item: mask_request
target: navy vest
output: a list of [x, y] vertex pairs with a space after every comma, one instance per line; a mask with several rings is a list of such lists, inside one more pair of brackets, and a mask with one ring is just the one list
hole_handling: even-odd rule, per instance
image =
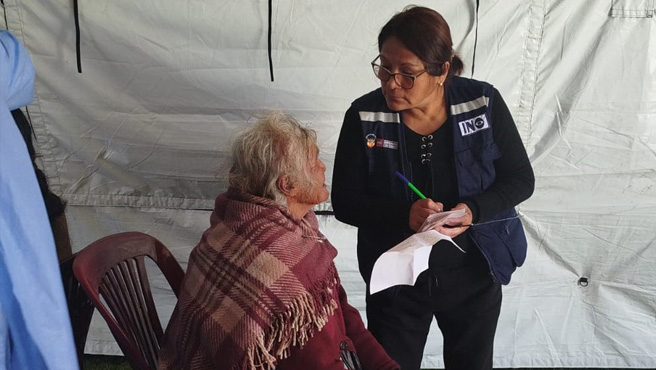
[[[488, 83], [452, 76], [445, 86], [446, 99], [449, 111], [449, 120], [446, 124], [452, 124], [455, 162], [459, 195], [462, 200], [481, 193], [495, 182], [495, 171], [493, 163], [501, 154], [493, 139], [491, 118], [494, 90]], [[411, 190], [395, 177], [396, 170], [409, 176], [411, 172], [406, 156], [404, 134], [400, 113], [392, 111], [388, 108], [381, 90], [377, 89], [353, 102], [352, 107], [358, 111], [362, 127], [363, 140], [367, 148], [367, 191], [374, 195], [396, 198], [408, 204], [412, 203]], [[526, 256], [527, 243], [522, 225], [514, 208], [499, 213], [489, 220], [470, 226], [468, 233], [487, 260], [494, 279], [507, 285], [515, 268], [523, 264]], [[358, 258], [362, 276], [368, 283], [374, 262], [382, 253], [410, 235], [381, 229], [358, 228]]]

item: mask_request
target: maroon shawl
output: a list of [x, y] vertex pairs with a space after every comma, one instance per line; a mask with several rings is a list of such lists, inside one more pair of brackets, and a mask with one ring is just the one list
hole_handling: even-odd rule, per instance
[[297, 220], [286, 209], [270, 200], [242, 193], [232, 188], [216, 199], [210, 227], [204, 234], [199, 244], [192, 252], [179, 300], [166, 332], [160, 358], [160, 369], [274, 369], [277, 359], [287, 358], [291, 346], [301, 346], [325, 325], [337, 306], [332, 294], [339, 284], [333, 260], [337, 252], [319, 231], [316, 216], [310, 211], [303, 220]]

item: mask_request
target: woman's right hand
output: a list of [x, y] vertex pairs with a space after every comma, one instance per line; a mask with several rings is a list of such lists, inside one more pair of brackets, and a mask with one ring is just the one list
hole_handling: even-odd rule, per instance
[[428, 216], [432, 214], [442, 212], [443, 210], [443, 204], [439, 202], [435, 202], [428, 198], [426, 199], [421, 199], [414, 202], [410, 209], [409, 222], [409, 227], [416, 232], [422, 225]]

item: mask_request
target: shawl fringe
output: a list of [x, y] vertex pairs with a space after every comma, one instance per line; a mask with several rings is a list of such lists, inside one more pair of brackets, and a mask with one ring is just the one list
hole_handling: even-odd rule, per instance
[[278, 360], [287, 358], [290, 354], [291, 348], [295, 346], [302, 347], [313, 335], [324, 327], [338, 306], [333, 294], [339, 283], [336, 271], [333, 265], [325, 280], [314, 284], [310, 290], [291, 301], [286, 310], [273, 316], [271, 325], [258, 336], [253, 344], [246, 349], [247, 354], [245, 366], [236, 366], [231, 370], [238, 370], [244, 368], [252, 370], [274, 370]]

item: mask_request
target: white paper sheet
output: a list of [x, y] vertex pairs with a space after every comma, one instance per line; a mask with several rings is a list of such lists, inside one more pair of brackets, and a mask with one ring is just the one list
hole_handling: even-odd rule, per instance
[[448, 240], [456, 247], [465, 253], [450, 237], [438, 232], [434, 227], [442, 225], [450, 218], [457, 218], [464, 215], [464, 209], [439, 213], [429, 216], [421, 227], [419, 232], [411, 236], [381, 255], [374, 265], [370, 285], [371, 295], [395, 285], [414, 285], [419, 275], [428, 268], [428, 260], [433, 246], [440, 240]]

